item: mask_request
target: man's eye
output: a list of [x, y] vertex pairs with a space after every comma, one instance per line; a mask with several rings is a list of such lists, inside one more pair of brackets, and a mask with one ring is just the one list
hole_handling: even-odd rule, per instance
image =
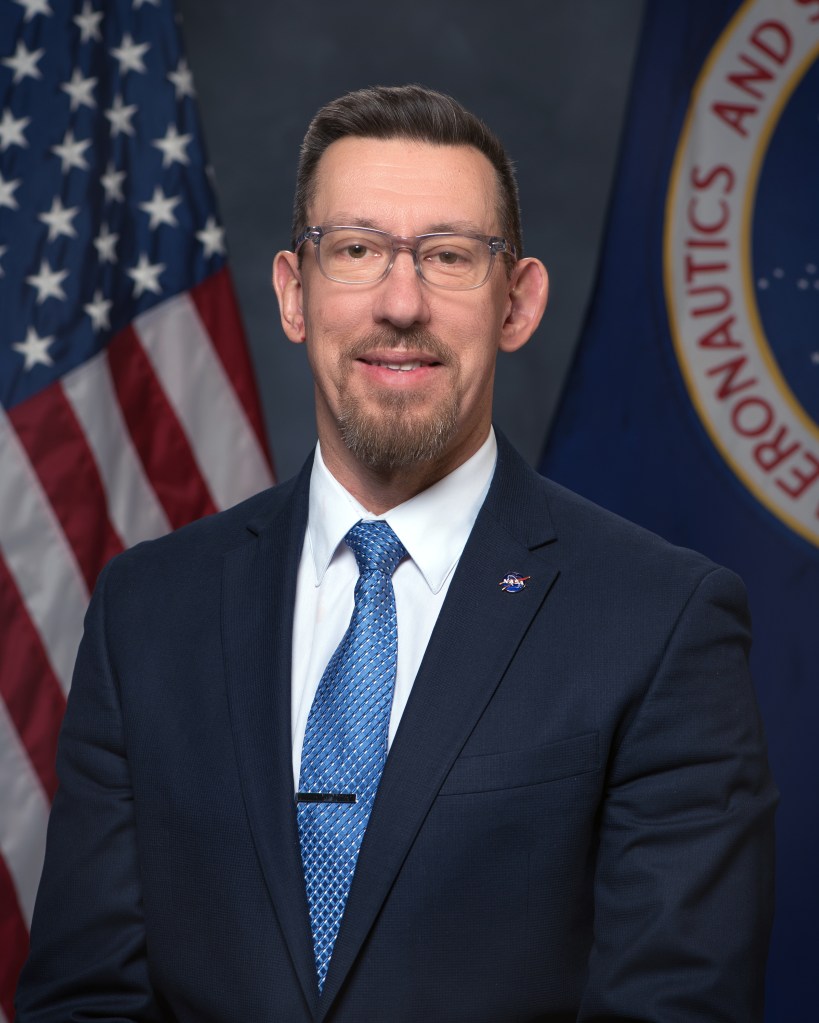
[[333, 241], [332, 247], [325, 250], [325, 254], [331, 254], [332, 259], [349, 262], [357, 262], [374, 259], [381, 254], [377, 244], [372, 243], [369, 239], [348, 239], [343, 237]]
[[452, 248], [434, 250], [426, 253], [424, 257], [426, 261], [438, 267], [445, 268], [462, 268], [471, 263], [473, 258], [471, 253], [460, 249]]

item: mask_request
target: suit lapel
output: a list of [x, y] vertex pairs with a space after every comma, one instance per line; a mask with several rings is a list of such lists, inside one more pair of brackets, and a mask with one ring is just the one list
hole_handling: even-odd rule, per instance
[[[543, 483], [499, 436], [499, 460], [492, 486], [459, 562], [386, 763], [373, 812], [362, 845], [356, 871], [319, 1008], [320, 1019], [326, 1014], [352, 965], [449, 770], [498, 685], [525, 632], [557, 576], [552, 532], [544, 500], [534, 493]], [[524, 590], [516, 593], [503, 592], [499, 583], [510, 571], [529, 577]]]
[[[314, 1013], [317, 1002], [316, 976], [294, 808], [291, 729], [291, 656], [293, 609], [296, 577], [306, 525], [310, 463], [284, 494], [267, 522], [251, 523], [249, 541], [224, 557], [222, 629], [229, 708], [243, 793], [254, 841], [274, 907], [308, 1005]], [[276, 500], [284, 488], [273, 493]]]

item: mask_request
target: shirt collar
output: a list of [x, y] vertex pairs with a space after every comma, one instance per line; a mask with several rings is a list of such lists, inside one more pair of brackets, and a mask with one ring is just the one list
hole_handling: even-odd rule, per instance
[[324, 462], [317, 443], [310, 484], [307, 535], [315, 571], [315, 586], [320, 585], [330, 563], [349, 529], [360, 520], [384, 519], [389, 523], [423, 576], [431, 591], [437, 593], [457, 563], [488, 491], [494, 471], [497, 455], [497, 443], [491, 427], [487, 439], [474, 455], [448, 475], [418, 495], [379, 516], [371, 514], [333, 477]]

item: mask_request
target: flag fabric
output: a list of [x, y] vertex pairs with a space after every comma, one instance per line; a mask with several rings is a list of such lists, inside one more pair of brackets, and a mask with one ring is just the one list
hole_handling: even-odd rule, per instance
[[121, 549], [234, 503], [272, 483], [272, 469], [247, 351], [225, 260], [225, 245], [207, 170], [191, 77], [171, 0], [0, 0], [0, 1021], [10, 1023], [15, 982], [27, 949], [29, 924], [43, 856], [47, 814], [56, 787], [55, 746], [89, 593], [104, 562]]
[[819, 0], [649, 0], [597, 285], [584, 332], [542, 460], [541, 471], [615, 511], [737, 570], [748, 587], [755, 632], [752, 665], [768, 737], [772, 769], [782, 794], [778, 817], [777, 911], [768, 972], [767, 1020], [791, 1022], [811, 1015], [815, 964], [819, 959], [819, 886], [815, 877], [819, 856], [819, 745], [815, 738], [819, 712], [819, 204]]

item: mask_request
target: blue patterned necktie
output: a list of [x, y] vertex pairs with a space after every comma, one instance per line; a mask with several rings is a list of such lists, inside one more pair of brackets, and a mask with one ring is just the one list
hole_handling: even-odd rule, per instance
[[322, 990], [356, 865], [359, 852], [385, 762], [397, 656], [397, 628], [395, 604], [391, 575], [407, 552], [386, 521], [359, 521], [344, 538], [356, 557], [360, 573], [355, 590], [355, 605], [349, 626], [321, 678], [307, 722], [302, 754], [297, 809], [298, 829], [310, 915], [319, 986]]

